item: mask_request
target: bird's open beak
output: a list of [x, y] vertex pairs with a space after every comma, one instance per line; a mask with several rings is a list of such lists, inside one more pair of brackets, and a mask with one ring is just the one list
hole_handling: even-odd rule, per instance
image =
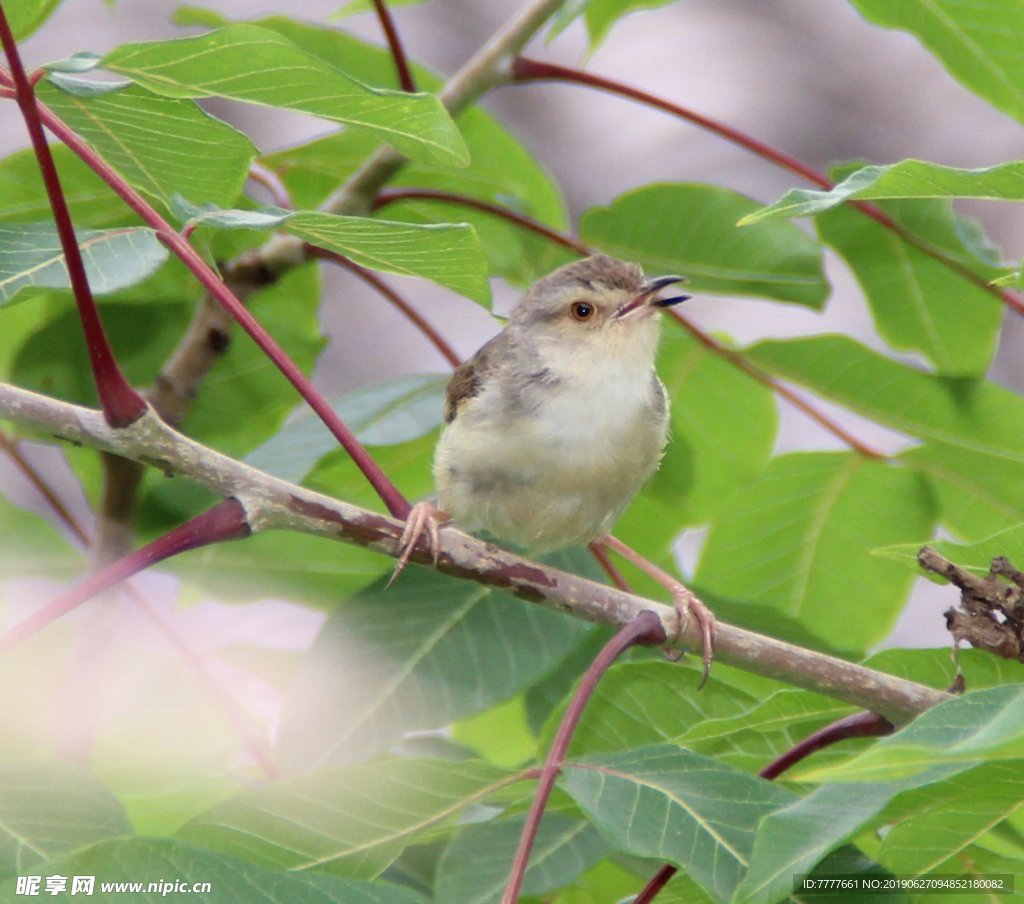
[[688, 281], [684, 277], [671, 275], [649, 280], [644, 286], [640, 294], [621, 308], [615, 315], [615, 319], [620, 319], [647, 305], [662, 308], [668, 307], [686, 301], [690, 296], [682, 295], [665, 298], [655, 298], [656, 293], [666, 286]]

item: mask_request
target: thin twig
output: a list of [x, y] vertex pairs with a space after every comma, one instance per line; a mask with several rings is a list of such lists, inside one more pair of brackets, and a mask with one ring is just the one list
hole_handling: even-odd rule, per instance
[[131, 582], [126, 582], [125, 590], [138, 606], [153, 620], [184, 662], [196, 672], [220, 706], [235, 731], [267, 778], [277, 778], [277, 770], [263, 740], [251, 732], [244, 713], [235, 699], [212, 673], [205, 658], [191, 647], [175, 628], [164, 616]]
[[46, 190], [64, 256], [65, 263], [85, 334], [94, 381], [105, 414], [112, 426], [125, 426], [138, 418], [146, 410], [146, 403], [125, 379], [109, 345], [89, 284], [66, 200], [52, 154], [46, 139], [33, 89], [24, 69], [5, 11], [0, 2], [0, 41], [7, 58], [18, 104], [27, 128]]
[[[253, 531], [283, 529], [304, 532], [366, 547], [396, 558], [400, 553], [404, 521], [367, 510], [273, 477], [185, 437], [149, 412], [128, 428], [112, 430], [98, 412], [0, 382], [0, 419], [74, 442], [145, 462], [159, 462], [164, 472], [181, 474], [218, 496], [237, 499], [245, 510], [248, 527]], [[436, 566], [442, 573], [507, 590], [526, 600], [619, 628], [645, 609], [656, 613], [669, 633], [677, 630], [678, 618], [672, 607], [549, 567], [477, 539], [449, 526], [442, 533]], [[944, 693], [813, 651], [720, 622], [715, 655], [720, 662], [815, 691], [881, 714], [898, 726], [948, 696]], [[698, 652], [703, 642], [693, 619], [670, 643], [674, 647]], [[435, 563], [429, 551], [416, 549], [411, 561], [430, 566]]]
[[386, 37], [395, 66], [400, 85], [404, 91], [412, 93], [417, 90], [398, 32], [390, 12], [384, 0], [372, 0], [379, 20]]
[[309, 257], [328, 261], [344, 268], [356, 275], [382, 295], [409, 319], [434, 346], [441, 355], [446, 358], [453, 368], [457, 368], [462, 362], [461, 358], [435, 328], [399, 294], [374, 272], [355, 263], [341, 254], [317, 246], [307, 245], [306, 251]]
[[[814, 733], [771, 762], [758, 773], [761, 778], [771, 781], [811, 754], [850, 738], [886, 736], [896, 730], [888, 720], [874, 712], [862, 712], [839, 720]], [[649, 904], [678, 871], [677, 867], [670, 863], [665, 863], [634, 900], [632, 904]]]
[[[105, 181], [157, 234], [194, 274], [208, 291], [235, 319], [298, 391], [348, 453], [392, 513], [404, 518], [411, 506], [314, 386], [310, 380], [204, 260], [179, 233], [170, 226], [150, 204], [44, 104], [39, 103], [40, 114], [46, 125]], [[258, 259], [249, 258], [252, 266], [259, 270], [264, 266]], [[272, 282], [275, 274], [267, 274]]]
[[378, 193], [371, 206], [371, 210], [375, 211], [391, 203], [409, 200], [424, 200], [450, 203], [479, 210], [504, 219], [546, 238], [581, 255], [587, 255], [592, 253], [591, 249], [573, 237], [560, 232], [534, 219], [518, 213], [506, 207], [456, 193], [430, 189], [403, 188], [385, 189]]
[[242, 506], [234, 499], [225, 499], [206, 512], [175, 528], [161, 537], [90, 576], [0, 636], [0, 656], [97, 594], [144, 570], [152, 565], [185, 551], [215, 543], [246, 536], [250, 533]]
[[862, 456], [877, 460], [885, 460], [889, 457], [883, 453], [868, 446], [783, 384], [777, 381], [744, 358], [741, 354], [723, 345], [692, 323], [681, 312], [671, 307], [668, 312], [696, 339], [707, 348], [770, 389], [784, 398], [817, 423], [843, 441]]
[[256, 160], [250, 164], [248, 175], [249, 179], [262, 185], [270, 194], [275, 204], [283, 209], [294, 210], [294, 204], [287, 188], [275, 172]]
[[529, 858], [544, 811], [574, 733], [585, 708], [600, 679], [620, 654], [635, 644], [655, 645], [666, 642], [666, 634], [660, 621], [650, 612], [640, 614], [617, 632], [602, 649], [587, 669], [563, 716], [542, 767], [538, 784], [520, 839], [501, 904], [517, 904]]
[[[518, 57], [513, 66], [514, 79], [518, 82], [553, 80], [584, 85], [635, 100], [693, 123], [807, 180], [826, 191], [835, 187], [835, 183], [825, 175], [788, 154], [721, 122], [649, 93], [592, 73], [526, 58]], [[869, 202], [853, 200], [846, 202], [973, 284], [994, 295], [1019, 314], [1024, 315], [1024, 303], [1017, 293], [994, 285], [942, 251], [903, 227], [878, 206]]]
[[51, 487], [30, 462], [22, 454], [17, 443], [10, 439], [4, 432], [0, 431], [0, 450], [8, 456], [23, 475], [43, 497], [62, 523], [75, 537], [83, 547], [88, 547], [90, 543], [88, 535]]

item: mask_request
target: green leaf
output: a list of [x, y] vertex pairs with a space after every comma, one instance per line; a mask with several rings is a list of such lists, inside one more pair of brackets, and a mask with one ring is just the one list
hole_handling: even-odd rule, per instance
[[749, 359], [772, 374], [799, 383], [871, 419], [920, 439], [937, 440], [965, 450], [984, 453], [1016, 462], [1024, 462], [1024, 399], [990, 382], [935, 376], [896, 362], [870, 350], [851, 339], [842, 336], [828, 335], [781, 341], [762, 341], [744, 352]]
[[[899, 613], [912, 576], [871, 554], [875, 548], [896, 542], [896, 538], [928, 539], [934, 526], [934, 504], [925, 480], [911, 470], [868, 459], [853, 453], [797, 453], [775, 458], [760, 481], [747, 489], [732, 508], [714, 522], [703, 551], [695, 582], [720, 594], [777, 607], [833, 646], [852, 651], [863, 650], [885, 637]], [[837, 613], [858, 613], [856, 618], [837, 617]]]
[[[669, 320], [664, 328], [658, 368], [671, 404], [670, 440], [658, 471], [614, 529], [616, 536], [673, 572], [676, 567], [671, 545], [685, 527], [707, 524], [731, 504], [733, 498], [762, 474], [771, 456], [777, 427], [776, 405], [771, 390], [698, 342]], [[657, 593], [656, 584], [640, 577], [637, 592]]]
[[[109, 294], [134, 285], [149, 277], [169, 257], [166, 248], [157, 240], [155, 230], [139, 227], [124, 227], [110, 230], [77, 230], [76, 234], [92, 292], [97, 295]], [[53, 222], [0, 226], [0, 304], [11, 301], [22, 291], [34, 288], [68, 288], [70, 283], [61, 244]]]
[[729, 902], [747, 867], [757, 825], [768, 814], [793, 800], [792, 793], [784, 789], [672, 745], [657, 745], [565, 764], [562, 783], [607, 840], [617, 847], [637, 855], [667, 860], [683, 869], [719, 902]]
[[[735, 715], [714, 718], [692, 724], [674, 740], [682, 746], [746, 772], [755, 773], [820, 729], [853, 712], [851, 707], [809, 691], [787, 688], [771, 695], [759, 705], [745, 707]], [[844, 745], [815, 752], [816, 762], [849, 756], [850, 744], [848, 740]]]
[[0, 880], [48, 869], [45, 861], [102, 840], [132, 833], [132, 828], [119, 801], [97, 780], [80, 767], [67, 763], [51, 762], [47, 763], [5, 763], [0, 766]]
[[[334, 21], [354, 15], [362, 13], [374, 11], [374, 6], [372, 0], [349, 0], [349, 2], [328, 17], [330, 21]], [[404, 6], [415, 5], [426, 1], [424, 0], [389, 0], [388, 7], [393, 8]]]
[[346, 217], [314, 212], [300, 212], [291, 217], [281, 228], [311, 244], [337, 252], [366, 267], [400, 275], [423, 277], [482, 303], [489, 303], [490, 289], [486, 280], [487, 264], [474, 229], [466, 224], [441, 224], [419, 225], [356, 217]]
[[[425, 899], [410, 890], [382, 882], [362, 882], [332, 876], [286, 873], [266, 869], [171, 838], [132, 838], [103, 842], [47, 867], [67, 878], [67, 892], [71, 891], [74, 876], [96, 877], [89, 900], [103, 904], [126, 901], [126, 894], [141, 900], [179, 899], [179, 894], [199, 892], [220, 904], [321, 904], [426, 904]], [[0, 901], [15, 903], [24, 899], [15, 893], [14, 879], [0, 886]]]
[[278, 738], [283, 764], [291, 770], [362, 759], [388, 747], [408, 731], [435, 728], [483, 710], [527, 688], [563, 658], [589, 629], [580, 621], [482, 586], [451, 578], [428, 569], [412, 568], [386, 594], [381, 580], [342, 604], [325, 624], [285, 704]]
[[1024, 39], [1024, 10], [1017, 5], [1004, 3], [964, 2], [957, 0], [908, 0], [899, 4], [886, 0], [853, 0], [854, 4], [865, 18], [879, 25], [906, 30], [914, 34], [943, 64], [952, 76], [1000, 110], [1020, 121], [1024, 121], [1024, 65], [1017, 51]]
[[551, 31], [552, 38], [558, 34], [582, 13], [584, 15], [590, 37], [590, 51], [595, 50], [603, 41], [617, 20], [634, 11], [657, 8], [668, 4], [672, 0], [568, 0], [562, 7], [555, 19]]
[[[260, 532], [240, 543], [218, 544], [169, 561], [166, 566], [225, 599], [250, 599], [269, 595], [330, 609], [393, 569], [393, 560], [369, 549], [295, 532]], [[420, 498], [431, 490], [430, 459], [434, 437], [426, 437], [409, 443], [373, 449], [373, 457], [407, 498]], [[382, 507], [379, 498], [345, 451], [339, 449], [325, 456], [306, 482], [311, 488], [368, 508]], [[152, 528], [155, 535], [182, 521], [182, 516], [168, 502], [164, 519]]]
[[[556, 183], [525, 147], [490, 114], [476, 105], [459, 116], [459, 126], [472, 158], [469, 168], [430, 167], [414, 162], [400, 170], [389, 184], [393, 187], [425, 188], [457, 193], [506, 206], [563, 231], [567, 225], [565, 206]], [[467, 222], [476, 229], [489, 260], [492, 273], [525, 286], [571, 258], [568, 251], [500, 218], [464, 206], [434, 201], [412, 200], [387, 204], [380, 213], [389, 219], [418, 223]], [[376, 146], [372, 135], [347, 130], [266, 156], [263, 162], [281, 175], [299, 208], [316, 207], [359, 167]], [[253, 23], [277, 32], [334, 67], [354, 73], [370, 84], [397, 89], [399, 85], [390, 53], [342, 32], [281, 17], [272, 17]], [[413, 64], [413, 74], [419, 87], [433, 91], [439, 89], [442, 80], [434, 73]]]
[[[992, 560], [996, 557], [1004, 556], [1014, 563], [1024, 562], [1024, 525], [1018, 525], [972, 544], [962, 544], [941, 540], [929, 541], [928, 545], [953, 562], [980, 576], [988, 575]], [[917, 556], [922, 544], [898, 544], [876, 550], [876, 554], [893, 560], [918, 573], [924, 573], [917, 564]], [[927, 572], [929, 579], [944, 582], [941, 577]]]
[[934, 440], [903, 453], [900, 458], [907, 465], [927, 475], [933, 486], [940, 508], [940, 520], [947, 529], [964, 541], [978, 541], [1024, 522], [1024, 463]]
[[[278, 33], [251, 25], [229, 25], [201, 36], [165, 41], [125, 44], [105, 56], [102, 64], [106, 69], [123, 74], [154, 93], [176, 98], [219, 96], [260, 105], [290, 109], [369, 129], [407, 156], [430, 163], [460, 166], [468, 164], [468, 153], [457, 129], [437, 98], [423, 93], [412, 94], [369, 87], [303, 50]], [[288, 79], [281, 79], [281, 71], [288, 71]]]
[[792, 777], [799, 781], [824, 781], [845, 783], [894, 782], [908, 778], [917, 779], [937, 767], [954, 767], [954, 772], [973, 766], [983, 760], [1024, 759], [1024, 685], [1017, 684], [974, 691], [942, 702], [916, 718], [910, 725], [898, 733], [882, 739], [870, 749], [841, 764], [824, 768], [806, 767]]
[[893, 802], [904, 811], [898, 821], [888, 829], [882, 841], [879, 858], [893, 873], [916, 875], [932, 871], [1004, 820], [1012, 816], [1024, 802], [1024, 763], [1016, 761], [986, 763], [943, 782], [906, 792]]
[[[51, 148], [65, 198], [76, 226], [98, 228], [126, 224], [127, 219], [133, 216], [125, 203], [83, 162], [64, 145], [55, 143]], [[0, 223], [29, 223], [52, 218], [51, 208], [34, 153], [30, 148], [10, 155], [0, 161]]]
[[211, 202], [225, 207], [234, 203], [242, 191], [250, 165], [258, 152], [248, 137], [231, 126], [207, 114], [193, 101], [163, 97], [135, 86], [91, 97], [73, 96], [43, 81], [37, 88], [37, 94], [61, 119], [83, 138], [134, 187], [152, 199], [166, 205], [177, 191], [195, 202]]
[[[841, 254], [857, 278], [869, 302], [877, 329], [888, 344], [901, 351], [918, 351], [925, 355], [941, 374], [963, 377], [982, 377], [994, 357], [1004, 306], [989, 291], [901, 238], [898, 234], [851, 208], [840, 208], [819, 216], [815, 222], [822, 240]], [[951, 211], [946, 203], [927, 203], [928, 216], [941, 223], [950, 219]]]
[[423, 832], [435, 826], [451, 824], [461, 811], [515, 780], [510, 774], [478, 761], [390, 759], [370, 765], [321, 771], [305, 776], [279, 781], [241, 793], [218, 804], [183, 827], [178, 834], [181, 839], [267, 867], [292, 870], [309, 869], [357, 878], [374, 878]]
[[[239, 329], [232, 334], [230, 345], [207, 376], [201, 391], [182, 423], [183, 432], [230, 455], [245, 455], [277, 431], [297, 401], [295, 390], [254, 342]], [[318, 356], [328, 342], [321, 334], [317, 314], [320, 302], [320, 274], [315, 264], [291, 269], [279, 280], [253, 297], [248, 304], [249, 310], [274, 337], [291, 359], [307, 374], [311, 373]]]
[[178, 200], [175, 208], [187, 214], [193, 214], [187, 222], [191, 227], [206, 226], [224, 229], [278, 229], [292, 234], [312, 244], [338, 253], [363, 266], [399, 275], [423, 277], [482, 302], [490, 301], [490, 290], [487, 281], [487, 265], [474, 230], [466, 224], [444, 224], [418, 225], [361, 217], [350, 217], [317, 212], [291, 212], [276, 208], [253, 210], [216, 210], [201, 212], [198, 208]]
[[21, 42], [34, 33], [60, 5], [61, 0], [8, 0], [3, 4], [10, 28], [16, 41]]
[[[617, 751], [676, 740], [690, 729], [709, 721], [735, 716], [752, 708], [757, 699], [712, 676], [700, 694], [695, 694], [694, 673], [671, 663], [651, 661], [616, 665], [602, 678], [581, 719], [570, 746], [569, 757]], [[559, 707], [549, 720], [543, 735], [550, 741], [564, 714], [564, 707]]]
[[[439, 863], [434, 888], [435, 899], [450, 904], [499, 904], [508, 881], [511, 866], [526, 819], [524, 815], [472, 825], [462, 830], [447, 847]], [[556, 812], [547, 812], [541, 821], [522, 885], [522, 895], [543, 895], [563, 887], [608, 854], [608, 847], [596, 830], [585, 821]]]
[[620, 196], [608, 208], [594, 208], [583, 215], [580, 230], [582, 240], [613, 256], [640, 264], [651, 275], [678, 273], [688, 278], [693, 291], [758, 296], [793, 302], [821, 310], [830, 289], [823, 276], [821, 247], [793, 224], [765, 222], [756, 229], [736, 227], [739, 219], [760, 207], [755, 201], [719, 186], [678, 183], [649, 185]]
[[[428, 375], [403, 376], [367, 386], [330, 403], [334, 411], [364, 445], [375, 446], [403, 443], [418, 439], [441, 425], [444, 394], [450, 375]], [[278, 433], [246, 457], [246, 463], [292, 482], [301, 482], [323, 456], [338, 447], [337, 441], [311, 409], [304, 405], [294, 413]]]
[[0, 537], [4, 538], [0, 546], [0, 583], [18, 576], [43, 574], [60, 579], [70, 578], [84, 567], [85, 563], [82, 556], [58, 530], [37, 512], [26, 510], [13, 504], [4, 495], [0, 493]]
[[747, 215], [743, 221], [744, 226], [777, 217], [802, 217], [821, 213], [849, 200], [870, 200], [900, 198], [977, 198], [1007, 200], [1024, 200], [1024, 162], [1017, 161], [981, 169], [962, 169], [914, 159], [908, 159], [888, 166], [870, 165], [856, 170], [828, 191], [791, 190], [776, 203]]
[[824, 856], [854, 836], [882, 810], [903, 787], [897, 783], [861, 784], [825, 785], [814, 790], [811, 794], [767, 815], [758, 827], [748, 872], [736, 890], [734, 901], [738, 904], [771, 904], [784, 898], [794, 890], [794, 876], [811, 871]]

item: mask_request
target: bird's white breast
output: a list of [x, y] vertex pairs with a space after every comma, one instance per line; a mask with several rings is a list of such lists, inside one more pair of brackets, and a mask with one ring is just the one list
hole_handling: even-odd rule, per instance
[[547, 377], [524, 386], [500, 379], [491, 381], [444, 430], [435, 455], [435, 478], [442, 508], [467, 530], [485, 530], [501, 540], [539, 551], [586, 543], [607, 532], [658, 465], [666, 439], [667, 411], [651, 365], [652, 352], [591, 359], [577, 348], [571, 356], [548, 348], [544, 355]]

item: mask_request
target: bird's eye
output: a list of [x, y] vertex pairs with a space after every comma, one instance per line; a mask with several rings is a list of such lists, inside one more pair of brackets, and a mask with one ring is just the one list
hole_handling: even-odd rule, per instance
[[570, 310], [573, 317], [579, 321], [585, 321], [591, 318], [594, 313], [594, 306], [586, 302], [577, 302], [572, 304]]

